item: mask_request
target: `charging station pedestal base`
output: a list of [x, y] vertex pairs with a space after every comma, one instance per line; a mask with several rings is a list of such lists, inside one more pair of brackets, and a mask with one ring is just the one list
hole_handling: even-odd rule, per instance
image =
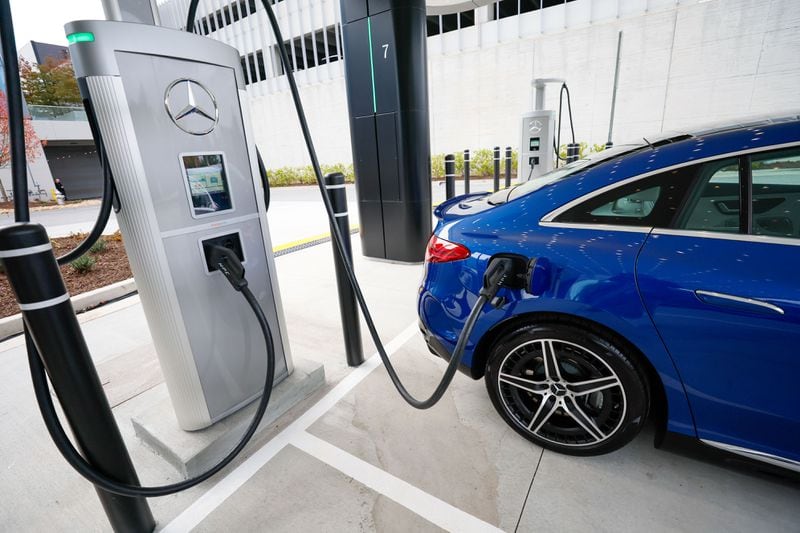
[[[142, 442], [186, 478], [195, 476], [209, 469], [236, 444], [246, 427], [251, 422], [256, 405], [252, 404], [206, 429], [189, 432], [179, 429], [165, 385], [161, 384], [142, 394], [141, 404], [148, 406], [131, 418], [135, 432]], [[325, 374], [323, 365], [298, 357], [294, 362], [294, 372], [273, 388], [269, 405], [254, 438], [290, 409], [319, 390], [325, 384]]]

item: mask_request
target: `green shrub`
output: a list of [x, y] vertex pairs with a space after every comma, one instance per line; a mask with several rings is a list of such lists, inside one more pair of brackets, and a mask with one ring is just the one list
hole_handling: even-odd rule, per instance
[[88, 255], [83, 255], [69, 264], [77, 273], [85, 274], [92, 270], [96, 262], [95, 259]]
[[439, 178], [443, 178], [445, 174], [444, 169], [444, 160], [445, 154], [435, 154], [431, 156], [431, 177], [435, 179]]
[[[270, 186], [313, 185], [317, 182], [311, 165], [300, 167], [284, 167], [268, 170], [268, 174]], [[493, 149], [480, 149], [471, 151], [471, 177], [488, 177], [493, 176]], [[340, 171], [345, 176], [346, 183], [354, 183], [355, 179], [353, 164], [336, 163], [336, 164], [321, 165], [322, 175]], [[431, 176], [435, 179], [443, 179], [445, 175], [444, 166], [444, 159], [446, 154], [436, 154], [431, 156]], [[464, 151], [456, 151], [455, 156], [455, 170], [457, 175], [463, 175]], [[512, 174], [516, 175], [518, 163], [517, 158], [518, 153], [515, 149], [512, 153]], [[501, 153], [503, 160], [501, 164], [501, 176], [505, 172], [504, 168], [505, 148]]]
[[92, 253], [100, 253], [104, 252], [107, 248], [107, 243], [104, 238], [100, 237], [90, 248], [89, 251]]
[[[605, 148], [605, 144], [593, 144], [590, 149], [588, 142], [583, 141], [578, 144], [580, 145], [579, 152], [579, 158], [583, 158], [592, 153], [603, 151]], [[567, 146], [566, 144], [562, 144], [559, 149], [559, 156], [564, 159], [566, 158], [566, 150]]]
[[480, 150], [471, 151], [470, 157], [471, 161], [470, 164], [471, 176], [493, 176], [494, 169], [493, 156], [493, 149], [478, 149]]
[[[470, 156], [470, 177], [489, 177], [493, 176], [494, 170], [494, 160], [493, 149], [481, 149], [471, 151]], [[431, 176], [435, 179], [443, 179], [445, 175], [444, 166], [444, 159], [446, 154], [436, 154], [431, 156]], [[454, 152], [455, 158], [455, 170], [457, 175], [463, 175], [464, 157], [463, 151]], [[512, 150], [512, 175], [516, 175], [518, 164], [518, 150]], [[505, 147], [501, 151], [501, 164], [500, 168], [501, 176], [505, 174]]]
[[[311, 185], [316, 184], [316, 178], [312, 167], [309, 165], [302, 167], [285, 167], [268, 170], [268, 174], [270, 186]], [[335, 172], [340, 172], [345, 175], [345, 181], [349, 183], [354, 183], [354, 173], [352, 164], [347, 165], [340, 163], [329, 165], [320, 165], [323, 175]]]

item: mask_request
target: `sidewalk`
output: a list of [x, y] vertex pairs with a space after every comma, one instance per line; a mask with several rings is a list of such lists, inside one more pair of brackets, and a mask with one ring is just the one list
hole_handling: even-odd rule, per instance
[[[516, 434], [496, 414], [482, 384], [458, 374], [451, 389], [434, 409], [418, 412], [401, 402], [382, 367], [372, 358], [356, 371], [345, 366], [330, 244], [323, 244], [276, 258], [293, 357], [324, 362], [327, 382], [323, 390], [282, 417], [246, 448], [244, 455], [215, 479], [182, 494], [149, 500], [160, 527], [167, 531], [432, 531], [443, 530], [600, 531], [792, 531], [800, 521], [800, 487], [796, 484], [652, 449], [652, 432], [647, 431], [627, 448], [600, 458], [572, 458], [544, 451]], [[22, 339], [18, 337], [0, 344], [4, 383], [0, 390], [0, 457], [0, 531], [109, 531], [108, 524], [92, 487], [66, 465], [46, 433], [33, 398]], [[157, 360], [147, 354], [151, 341], [137, 296], [82, 314], [80, 321], [119, 424], [144, 484], [177, 482], [177, 473], [134, 438], [130, 417], [145, 407], [142, 393], [162, 381]], [[423, 268], [365, 260], [354, 235], [356, 269], [382, 335], [405, 382], [416, 396], [428, 395], [443, 372], [444, 363], [429, 354], [416, 327], [415, 299]], [[365, 335], [364, 347], [368, 358], [375, 350]]]

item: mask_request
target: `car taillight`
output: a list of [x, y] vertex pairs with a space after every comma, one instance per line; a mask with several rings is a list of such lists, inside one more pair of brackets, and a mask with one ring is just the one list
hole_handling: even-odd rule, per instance
[[432, 235], [427, 247], [425, 258], [425, 262], [436, 263], [442, 263], [464, 259], [470, 256], [470, 251], [463, 245], [451, 242], [434, 235]]

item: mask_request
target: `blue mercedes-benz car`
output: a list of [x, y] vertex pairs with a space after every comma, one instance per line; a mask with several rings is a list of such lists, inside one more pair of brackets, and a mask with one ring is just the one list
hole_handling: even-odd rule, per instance
[[518, 288], [502, 288], [478, 319], [467, 345], [460, 369], [475, 379], [484, 377], [490, 398], [500, 415], [520, 434], [543, 447], [574, 455], [602, 454], [623, 446], [636, 436], [649, 416], [655, 418], [660, 429], [696, 438], [714, 447], [800, 471], [800, 114], [645, 138], [639, 143], [615, 147], [562, 167], [538, 179], [492, 194], [465, 195], [445, 202], [435, 210], [439, 221], [429, 245], [417, 310], [431, 351], [448, 359], [481, 287], [489, 259], [499, 255], [513, 257], [523, 266]]

